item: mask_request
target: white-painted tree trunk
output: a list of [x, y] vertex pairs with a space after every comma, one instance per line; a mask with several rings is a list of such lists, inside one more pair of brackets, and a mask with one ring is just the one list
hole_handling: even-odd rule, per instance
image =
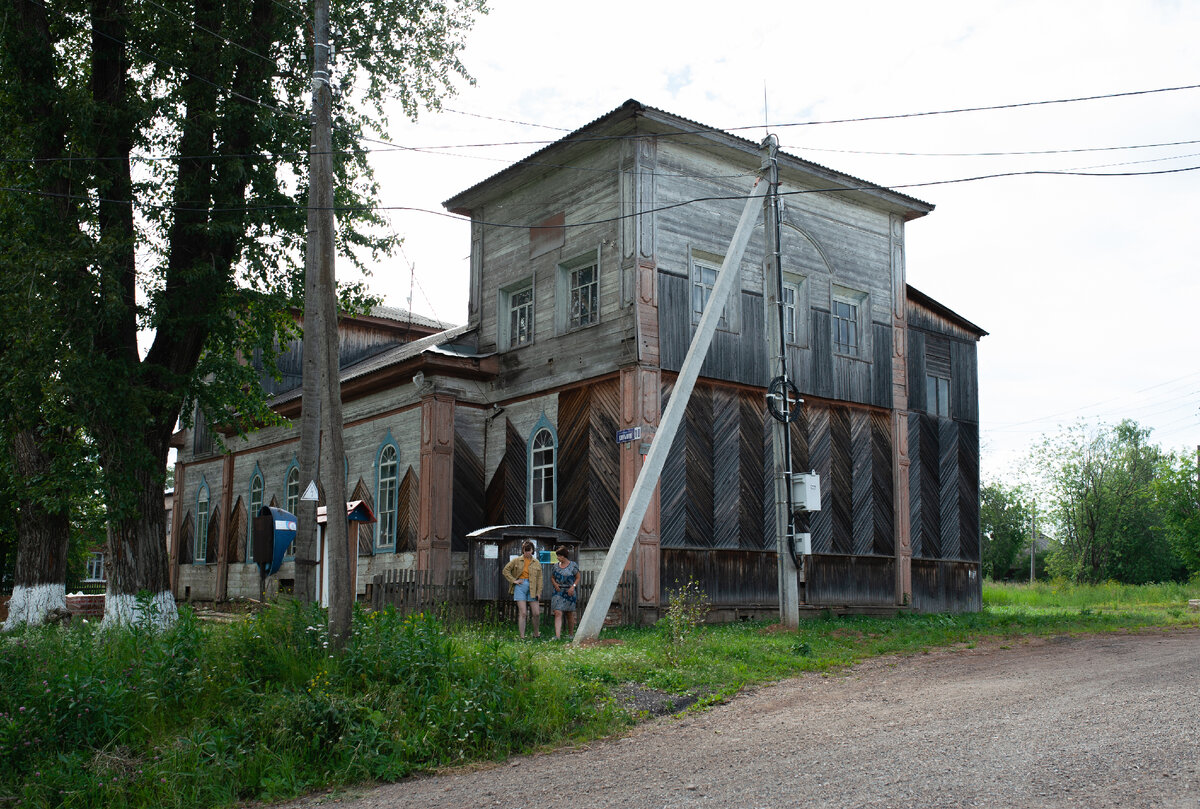
[[162, 591], [147, 601], [135, 595], [107, 593], [102, 628], [134, 626], [150, 626], [161, 629], [171, 626], [178, 618], [178, 611], [173, 594], [169, 591]]
[[3, 626], [4, 631], [11, 631], [22, 625], [39, 626], [60, 615], [67, 612], [64, 584], [45, 584], [26, 586], [18, 584], [14, 588], [9, 604], [9, 614]]

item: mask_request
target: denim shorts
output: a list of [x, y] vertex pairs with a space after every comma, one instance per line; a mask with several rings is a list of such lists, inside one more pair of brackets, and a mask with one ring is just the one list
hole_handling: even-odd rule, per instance
[[522, 579], [517, 581], [514, 587], [513, 596], [513, 601], [534, 601], [538, 599], [530, 594], [530, 581], [527, 579]]

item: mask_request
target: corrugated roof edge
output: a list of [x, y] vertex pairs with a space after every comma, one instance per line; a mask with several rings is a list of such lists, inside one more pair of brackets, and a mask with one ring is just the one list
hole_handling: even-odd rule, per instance
[[447, 323], [399, 308], [382, 305], [378, 305], [371, 308], [369, 312], [371, 316], [394, 321], [400, 323], [417, 325], [429, 328], [446, 329], [453, 328], [453, 324]]
[[[524, 158], [520, 161], [494, 174], [443, 202], [443, 207], [454, 213], [467, 214], [461, 207], [461, 200], [488, 185], [515, 174], [524, 165], [547, 153], [565, 146], [571, 141], [587, 142], [583, 135], [587, 132], [624, 119], [650, 113], [663, 122], [690, 125], [693, 129], [680, 127], [684, 134], [716, 134], [739, 142], [750, 150], [758, 150], [759, 144], [745, 138], [663, 110], [645, 105], [634, 99], [629, 99], [622, 105]], [[933, 210], [935, 205], [788, 153], [780, 151], [781, 155], [803, 168], [827, 175], [833, 180], [864, 189], [889, 194], [911, 206], [924, 210], [918, 216]]]

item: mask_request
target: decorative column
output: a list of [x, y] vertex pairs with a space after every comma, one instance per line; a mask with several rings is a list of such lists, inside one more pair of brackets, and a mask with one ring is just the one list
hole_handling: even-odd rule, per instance
[[453, 493], [454, 424], [455, 396], [447, 393], [431, 393], [424, 396], [421, 403], [422, 425], [420, 453], [419, 508], [417, 546], [417, 569], [432, 571], [435, 582], [446, 583], [450, 576]]
[[901, 217], [893, 215], [891, 219], [891, 265], [893, 285], [893, 339], [892, 374], [893, 396], [892, 414], [894, 518], [896, 565], [896, 603], [901, 606], [910, 604], [912, 600], [911, 564], [912, 558], [910, 488], [910, 462], [908, 446], [907, 310], [906, 275], [904, 249], [904, 224]]
[[[640, 427], [642, 431], [641, 439], [621, 445], [620, 460], [620, 494], [622, 512], [627, 505], [644, 461], [641, 446], [649, 443], [658, 424], [660, 411], [660, 369], [639, 365], [622, 369], [620, 373], [620, 429]], [[639, 585], [638, 606], [657, 609], [659, 604], [660, 554], [659, 518], [660, 514], [659, 491], [657, 487], [639, 529], [634, 550], [626, 564], [626, 569], [635, 569]]]

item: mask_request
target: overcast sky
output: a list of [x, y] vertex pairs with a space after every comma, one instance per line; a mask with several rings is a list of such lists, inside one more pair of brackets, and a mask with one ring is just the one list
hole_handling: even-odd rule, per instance
[[[1154, 429], [1152, 437], [1165, 447], [1193, 452], [1200, 441], [1200, 171], [1129, 177], [1022, 176], [922, 187], [908, 185], [1030, 169], [1147, 172], [1200, 166], [1200, 143], [1035, 155], [920, 156], [900, 153], [968, 153], [1098, 149], [1200, 140], [1200, 89], [1072, 103], [875, 122], [797, 126], [787, 124], [1110, 94], [1200, 84], [1200, 2], [863, 2], [815, 3], [640, 2], [568, 3], [539, 0], [493, 0], [491, 13], [477, 22], [462, 58], [478, 83], [410, 125], [397, 114], [388, 136], [403, 147], [458, 147], [376, 154], [384, 205], [441, 211], [441, 202], [631, 98], [711, 126], [730, 129], [769, 122], [785, 151], [936, 204], [936, 210], [907, 226], [908, 282], [991, 333], [978, 346], [984, 479], [1010, 475], [1036, 438], [1078, 418], [1112, 423], [1126, 416]], [[390, 222], [406, 240], [403, 254], [377, 267], [370, 287], [389, 304], [459, 324], [466, 320], [469, 232], [467, 222], [418, 211], [395, 211]], [[479, 147], [495, 141], [522, 141], [521, 146]], [[763, 129], [739, 133], [758, 141]]]

